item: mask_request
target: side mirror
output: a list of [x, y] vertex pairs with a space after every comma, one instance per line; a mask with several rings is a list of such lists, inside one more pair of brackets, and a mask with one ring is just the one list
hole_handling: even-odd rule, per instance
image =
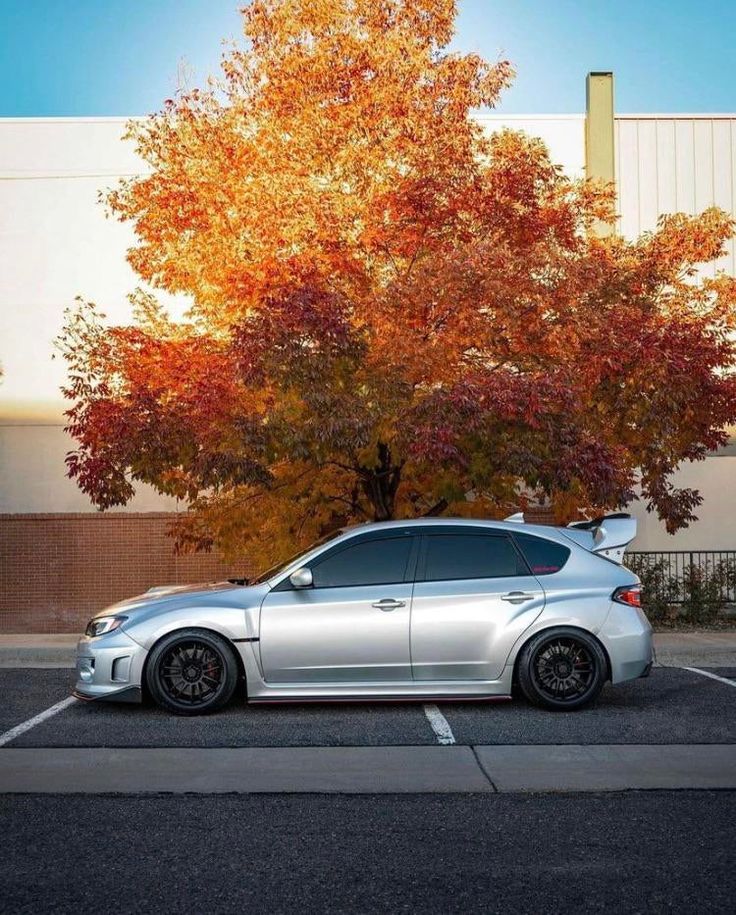
[[302, 589], [311, 587], [313, 584], [313, 578], [311, 570], [305, 567], [302, 567], [293, 572], [290, 576], [290, 581], [293, 587], [297, 589]]

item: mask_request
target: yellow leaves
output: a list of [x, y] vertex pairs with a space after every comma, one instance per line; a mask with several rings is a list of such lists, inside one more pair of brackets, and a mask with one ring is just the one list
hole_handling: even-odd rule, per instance
[[[189, 92], [148, 122], [132, 127], [142, 156], [152, 165], [152, 174], [110, 193], [108, 204], [115, 214], [134, 223], [139, 240], [129, 259], [143, 278], [168, 290], [190, 292], [198, 309], [212, 321], [236, 319], [261, 302], [264, 295], [293, 281], [292, 262], [308, 260], [330, 282], [339, 282], [354, 296], [377, 281], [384, 285], [417, 255], [428, 222], [453, 220], [452, 209], [440, 215], [444, 188], [474, 175], [479, 131], [467, 116], [470, 108], [492, 103], [511, 77], [508, 63], [489, 65], [475, 55], [440, 54], [450, 38], [456, 5], [450, 0], [260, 0], [245, 8], [245, 32], [253, 46], [226, 55], [227, 100], [224, 104], [214, 92]], [[412, 182], [434, 174], [434, 188], [428, 188], [400, 218], [395, 210], [388, 225], [384, 218], [402, 199], [409, 200]]]
[[[723, 277], [698, 283], [693, 266], [718, 254], [734, 223], [714, 209], [698, 217], [674, 216], [637, 243], [592, 235], [595, 221], [616, 219], [613, 187], [565, 178], [540, 140], [507, 130], [488, 138], [469, 114], [479, 105], [492, 105], [512, 76], [510, 64], [446, 52], [456, 9], [453, 0], [256, 0], [245, 9], [246, 47], [227, 52], [222, 88], [184, 93], [151, 119], [130, 127], [151, 173], [121, 186], [107, 198], [113, 214], [132, 223], [138, 240], [129, 261], [145, 281], [190, 295], [193, 307], [185, 322], [172, 322], [151, 296], [135, 293], [136, 326], [107, 331], [89, 310], [66, 325], [65, 354], [75, 375], [68, 389], [74, 433], [82, 442], [73, 470], [87, 490], [107, 504], [126, 500], [126, 472], [166, 490], [198, 497], [181, 530], [182, 544], [223, 546], [232, 557], [246, 550], [268, 564], [341, 522], [442, 511], [468, 515], [506, 514], [525, 491], [552, 496], [559, 519], [574, 517], [578, 508], [628, 499], [631, 467], [647, 465], [658, 480], [678, 461], [718, 442], [717, 427], [735, 418], [734, 395], [720, 379], [736, 362], [728, 332], [736, 326], [736, 281]], [[651, 497], [672, 512], [672, 500], [653, 488]]]

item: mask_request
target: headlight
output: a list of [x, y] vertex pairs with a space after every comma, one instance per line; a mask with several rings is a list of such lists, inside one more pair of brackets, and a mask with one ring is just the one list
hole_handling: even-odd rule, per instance
[[104, 617], [97, 617], [91, 620], [87, 625], [85, 632], [86, 636], [94, 637], [109, 633], [117, 629], [127, 620], [127, 616], [106, 616]]

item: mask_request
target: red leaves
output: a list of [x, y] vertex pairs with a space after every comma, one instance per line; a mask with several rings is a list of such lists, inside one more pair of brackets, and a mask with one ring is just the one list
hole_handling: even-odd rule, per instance
[[626, 503], [639, 476], [647, 502], [674, 528], [690, 520], [699, 496], [673, 490], [667, 480], [681, 461], [697, 458], [724, 440], [723, 428], [736, 421], [735, 346], [736, 280], [695, 280], [695, 265], [718, 255], [734, 224], [720, 211], [664, 218], [658, 231], [634, 243], [590, 233], [597, 219], [613, 220], [613, 189], [564, 178], [541, 142], [508, 130], [488, 138], [469, 113], [481, 104], [492, 104], [511, 77], [510, 65], [447, 53], [456, 5], [449, 0], [259, 0], [244, 12], [249, 47], [226, 55], [224, 98], [206, 90], [183, 94], [151, 120], [130, 127], [151, 174], [123, 185], [107, 199], [115, 216], [132, 222], [138, 239], [129, 259], [140, 276], [171, 292], [185, 291], [193, 300], [192, 323], [173, 324], [144, 296], [135, 326], [109, 329], [93, 308], [83, 305], [69, 316], [60, 345], [69, 364], [70, 430], [79, 443], [68, 469], [100, 507], [124, 503], [139, 479], [194, 503], [186, 543], [280, 554], [336, 523], [431, 512], [495, 514], [521, 498], [550, 497], [559, 516]]

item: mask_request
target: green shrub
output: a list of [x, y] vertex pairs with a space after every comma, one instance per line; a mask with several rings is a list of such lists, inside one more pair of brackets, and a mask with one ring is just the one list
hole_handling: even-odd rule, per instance
[[642, 586], [642, 606], [651, 622], [670, 620], [677, 612], [674, 606], [679, 599], [679, 586], [676, 578], [670, 576], [668, 564], [662, 560], [655, 560], [651, 557], [640, 555], [626, 556], [626, 564], [640, 579]]
[[640, 579], [642, 584], [642, 605], [651, 622], [681, 622], [693, 625], [712, 623], [736, 586], [736, 560], [721, 560], [715, 563], [699, 564], [691, 563], [683, 567], [681, 578], [671, 574], [669, 562], [644, 554], [626, 556], [625, 563]]
[[683, 615], [690, 623], [697, 624], [712, 622], [718, 614], [735, 580], [736, 568], [732, 562], [722, 560], [715, 564], [704, 567], [693, 564], [686, 566], [683, 572], [683, 596], [682, 609]]

